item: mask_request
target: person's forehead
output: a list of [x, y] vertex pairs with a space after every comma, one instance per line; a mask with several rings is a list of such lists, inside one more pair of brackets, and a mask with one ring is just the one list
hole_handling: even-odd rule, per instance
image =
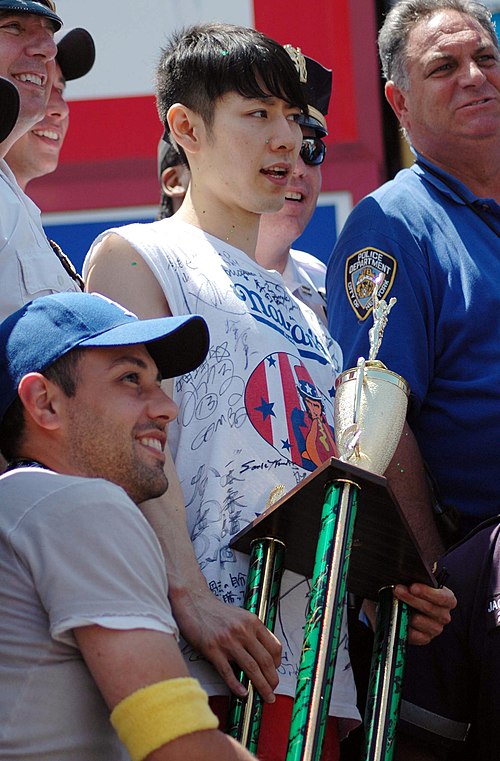
[[424, 54], [431, 55], [445, 49], [449, 45], [459, 43], [472, 35], [476, 36], [479, 43], [488, 45], [494, 43], [487, 32], [476, 19], [460, 12], [455, 10], [448, 9], [438, 11], [419, 22], [411, 31], [408, 40], [407, 53], [410, 58]]
[[83, 347], [83, 357], [90, 362], [98, 362], [107, 364], [111, 367], [119, 362], [132, 361], [139, 359], [149, 363], [153, 361], [145, 344], [132, 344], [130, 345], [109, 346], [93, 347], [95, 346]]
[[39, 14], [13, 10], [11, 9], [0, 9], [0, 20], [4, 19], [13, 18], [27, 19], [30, 21], [37, 21], [42, 26], [52, 30], [52, 31], [56, 31], [56, 27], [53, 21], [48, 17]]
[[218, 98], [215, 102], [215, 109], [223, 110], [232, 106], [245, 106], [245, 104], [254, 105], [267, 105], [272, 106], [281, 104], [288, 108], [292, 109], [297, 107], [280, 97], [264, 90], [262, 95], [249, 96], [242, 94], [236, 90], [229, 90]]

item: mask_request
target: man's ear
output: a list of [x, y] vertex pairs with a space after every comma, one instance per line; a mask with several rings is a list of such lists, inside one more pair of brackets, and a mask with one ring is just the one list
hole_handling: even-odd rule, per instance
[[173, 166], [165, 168], [161, 175], [161, 186], [164, 193], [171, 198], [183, 198], [187, 189], [182, 182], [178, 169], [178, 166]]
[[64, 391], [40, 373], [33, 372], [23, 376], [18, 386], [18, 395], [24, 407], [27, 424], [31, 421], [39, 427], [48, 430], [56, 430], [60, 425], [60, 407], [59, 400]]
[[184, 150], [186, 154], [195, 153], [199, 150], [199, 138], [204, 128], [204, 124], [201, 116], [182, 104], [176, 103], [171, 106], [167, 113], [167, 119], [171, 135], [174, 141]]
[[407, 105], [407, 100], [405, 91], [400, 88], [391, 80], [388, 80], [385, 85], [385, 96], [399, 121], [402, 127], [408, 128], [409, 124], [409, 117]]

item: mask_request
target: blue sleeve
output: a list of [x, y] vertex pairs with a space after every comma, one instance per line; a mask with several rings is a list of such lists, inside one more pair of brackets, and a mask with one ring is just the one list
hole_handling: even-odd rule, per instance
[[337, 241], [328, 266], [327, 277], [327, 306], [330, 333], [340, 344], [344, 357], [344, 369], [355, 366], [359, 356], [368, 357], [369, 345], [368, 332], [373, 323], [372, 308], [373, 278], [382, 274], [379, 296], [387, 301], [396, 296], [397, 302], [390, 313], [378, 358], [392, 370], [400, 374], [409, 382], [414, 402], [419, 406], [426, 393], [433, 372], [434, 352], [434, 325], [435, 321], [432, 278], [427, 253], [401, 219], [388, 216], [375, 197], [369, 196], [359, 203], [348, 219]]

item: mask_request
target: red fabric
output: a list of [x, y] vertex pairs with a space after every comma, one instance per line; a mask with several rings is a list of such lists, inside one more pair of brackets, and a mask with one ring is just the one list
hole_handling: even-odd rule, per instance
[[[293, 699], [287, 696], [277, 695], [275, 704], [265, 704], [263, 712], [257, 755], [258, 761], [284, 761], [287, 749], [289, 730], [293, 708]], [[328, 719], [321, 761], [339, 761], [340, 743], [338, 734], [337, 719], [331, 715]], [[214, 696], [209, 699], [210, 706], [219, 719], [221, 730], [225, 730], [229, 705], [229, 698], [222, 696]]]

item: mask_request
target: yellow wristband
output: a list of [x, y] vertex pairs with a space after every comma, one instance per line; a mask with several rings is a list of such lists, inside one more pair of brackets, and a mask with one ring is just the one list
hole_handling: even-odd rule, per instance
[[133, 761], [140, 761], [159, 747], [181, 736], [202, 730], [218, 728], [218, 719], [208, 706], [208, 696], [195, 678], [183, 677], [159, 682], [138, 690], [128, 696], [115, 706], [111, 714], [111, 722], [120, 739], [126, 747]]

